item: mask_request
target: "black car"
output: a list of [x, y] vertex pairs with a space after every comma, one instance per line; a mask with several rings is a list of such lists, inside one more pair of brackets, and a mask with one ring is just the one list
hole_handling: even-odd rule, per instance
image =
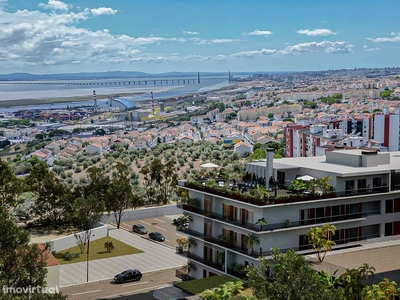
[[139, 224], [136, 224], [132, 226], [132, 231], [139, 234], [147, 234], [147, 230], [146, 229], [143, 225]]
[[142, 274], [139, 270], [135, 269], [128, 269], [130, 270], [126, 270], [121, 273], [116, 275], [113, 280], [118, 283], [122, 283], [130, 281], [138, 281], [142, 278]]
[[157, 232], [153, 232], [149, 233], [149, 238], [155, 240], [159, 242], [161, 242], [165, 240], [165, 238], [161, 233]]

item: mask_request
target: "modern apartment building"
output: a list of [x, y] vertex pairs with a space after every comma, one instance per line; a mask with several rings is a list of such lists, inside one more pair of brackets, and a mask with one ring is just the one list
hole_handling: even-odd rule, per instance
[[392, 114], [389, 113], [389, 109], [385, 108], [382, 113], [375, 114], [374, 119], [374, 140], [378, 141], [384, 146], [388, 147], [389, 151], [400, 151], [400, 113], [398, 109]]
[[[397, 153], [370, 151], [336, 149], [325, 156], [273, 159], [273, 149], [267, 149], [267, 159], [246, 164], [246, 175], [243, 183], [230, 183], [221, 179], [218, 188], [211, 188], [205, 183], [180, 180], [178, 186], [189, 191], [189, 197], [198, 205], [182, 204], [184, 211], [191, 216], [193, 221], [185, 231], [196, 240], [197, 246], [190, 249], [190, 254], [184, 253], [196, 266], [196, 270], [190, 274], [196, 279], [225, 273], [237, 275], [235, 265], [245, 266], [250, 263], [257, 264], [257, 259], [261, 253], [266, 257], [273, 246], [281, 249], [310, 250], [304, 237], [311, 226], [320, 226], [328, 222], [336, 226], [337, 230], [333, 238], [340, 248], [350, 243], [354, 246], [362, 240], [373, 239], [383, 239], [389, 236], [400, 235], [400, 157]], [[290, 195], [286, 189], [297, 177], [306, 175], [317, 179], [330, 176], [331, 191], [311, 194], [307, 191]], [[258, 200], [233, 191], [236, 184], [242, 191], [254, 188], [257, 183], [265, 184], [269, 188], [273, 188], [271, 177], [277, 181], [279, 186], [276, 197], [274, 191], [270, 191], [270, 197], [266, 200]], [[250, 249], [245, 239], [250, 233], [258, 237], [259, 243], [254, 243]], [[221, 190], [221, 186], [227, 187], [226, 191]]]

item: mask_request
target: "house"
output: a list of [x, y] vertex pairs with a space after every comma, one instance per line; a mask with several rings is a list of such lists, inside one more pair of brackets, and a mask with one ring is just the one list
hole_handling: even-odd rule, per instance
[[179, 143], [184, 144], [193, 144], [193, 137], [186, 135], [183, 136], [178, 138], [179, 142]]
[[86, 152], [90, 154], [88, 155], [93, 155], [102, 153], [103, 149], [103, 147], [101, 143], [95, 142], [86, 147]]
[[[310, 251], [311, 247], [305, 237], [310, 227], [318, 227], [328, 223], [336, 227], [336, 233], [332, 237], [338, 248], [359, 245], [360, 241], [371, 240], [379, 241], [389, 237], [400, 235], [400, 157], [397, 152], [379, 152], [372, 150], [345, 150], [338, 148], [324, 156], [273, 159], [273, 149], [267, 149], [267, 160], [255, 161], [245, 164], [246, 178], [242, 186], [254, 186], [258, 182], [264, 183], [269, 190], [274, 188], [269, 178], [275, 178], [282, 193], [276, 196], [271, 193], [267, 200], [258, 200], [249, 196], [243, 196], [228, 192], [229, 188], [228, 183], [226, 192], [184, 180], [178, 180], [179, 187], [188, 191], [190, 199], [196, 199], [199, 205], [193, 206], [187, 203], [179, 205], [192, 220], [185, 232], [196, 241], [197, 247], [190, 249], [190, 256], [185, 252], [177, 255], [185, 255], [195, 266], [196, 270], [191, 272], [191, 277], [200, 278], [224, 274], [236, 275], [231, 266], [252, 264], [257, 265], [259, 255], [269, 256], [271, 247], [283, 249], [305, 250]], [[285, 188], [300, 175], [307, 175], [328, 182], [328, 188], [313, 194], [303, 194], [287, 196]], [[259, 243], [246, 244], [247, 237], [250, 233], [258, 237]], [[260, 219], [265, 219], [268, 225], [258, 225]]]
[[50, 293], [57, 292], [59, 291], [59, 287], [60, 285], [59, 280], [60, 266], [57, 260], [51, 252], [46, 247], [44, 244], [36, 244], [43, 253], [45, 258], [46, 258], [46, 266], [47, 272], [45, 280], [46, 284], [47, 291]]
[[47, 159], [51, 156], [51, 152], [49, 150], [45, 149], [39, 149], [37, 150], [32, 154], [37, 157], [38, 157], [39, 160], [43, 161], [47, 161]]
[[234, 150], [239, 156], [244, 157], [249, 155], [252, 151], [252, 147], [247, 143], [244, 142], [240, 142], [234, 145]]

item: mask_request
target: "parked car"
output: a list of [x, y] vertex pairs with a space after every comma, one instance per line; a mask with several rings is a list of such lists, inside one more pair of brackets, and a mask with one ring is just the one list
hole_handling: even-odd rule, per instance
[[161, 233], [157, 232], [153, 232], [149, 233], [149, 238], [155, 240], [159, 242], [161, 242], [165, 240], [165, 238]]
[[122, 283], [130, 281], [139, 281], [142, 277], [142, 273], [137, 269], [130, 269], [126, 270], [121, 273], [114, 276], [114, 282], [118, 283]]
[[143, 225], [139, 224], [136, 224], [132, 226], [132, 231], [139, 234], [147, 234], [147, 230], [146, 229]]

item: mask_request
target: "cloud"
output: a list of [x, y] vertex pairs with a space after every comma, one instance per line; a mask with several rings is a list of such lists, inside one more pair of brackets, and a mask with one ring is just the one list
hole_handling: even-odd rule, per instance
[[379, 51], [380, 49], [379, 47], [371, 48], [366, 45], [363, 46], [364, 51], [368, 52], [372, 52]]
[[267, 37], [272, 34], [274, 34], [270, 31], [266, 30], [257, 30], [259, 29], [252, 31], [254, 32], [243, 33], [243, 35], [250, 35], [263, 36]]
[[385, 37], [369, 38], [365, 38], [368, 40], [374, 42], [400, 42], [400, 32], [396, 33], [397, 32], [391, 32], [391, 36], [393, 37]]
[[355, 46], [348, 44], [344, 41], [339, 41], [341, 42], [336, 41], [334, 42], [325, 40], [321, 42], [310, 42], [295, 44], [297, 45], [288, 46], [284, 49], [279, 51], [280, 54], [284, 55], [300, 53], [325, 51], [326, 53], [341, 54], [353, 53], [352, 48]]
[[231, 56], [236, 57], [254, 57], [262, 55], [271, 55], [277, 53], [277, 50], [273, 49], [265, 49], [265, 48], [261, 50], [248, 51], [238, 52], [231, 55]]
[[103, 7], [98, 7], [100, 8], [90, 10], [91, 12], [94, 16], [105, 15], [115, 15], [117, 12], [118, 11], [111, 8], [107, 7], [109, 8]]
[[56, 0], [48, 0], [48, 2], [47, 4], [43, 3], [39, 3], [38, 6], [43, 8], [46, 9], [53, 10], [68, 11], [71, 6], [72, 8], [72, 5]]
[[338, 34], [334, 32], [329, 29], [316, 29], [312, 30], [306, 29], [300, 29], [302, 30], [298, 30], [297, 33], [309, 36], [324, 36], [335, 35]]
[[91, 30], [84, 25], [78, 24], [97, 17], [103, 13], [111, 10], [95, 9], [95, 14], [88, 8], [75, 11], [66, 10], [64, 6], [57, 6], [57, 10], [53, 5], [58, 5], [62, 2], [48, 1], [53, 7], [49, 13], [37, 10], [17, 10], [13, 12], [5, 12], [0, 5], [0, 18], [2, 25], [0, 29], [0, 57], [1, 65], [11, 69], [26, 68], [53, 65], [116, 63], [135, 61], [148, 61], [153, 62], [168, 61], [168, 55], [156, 55], [149, 51], [144, 51], [147, 45], [169, 42], [185, 42], [185, 38], [179, 37], [168, 38], [159, 36], [132, 37], [134, 36], [113, 34], [107, 29]]
[[183, 31], [183, 34], [194, 35], [198, 35], [199, 33], [199, 32], [185, 31]]
[[209, 41], [212, 43], [225, 43], [238, 42], [242, 40], [239, 39], [214, 39]]

